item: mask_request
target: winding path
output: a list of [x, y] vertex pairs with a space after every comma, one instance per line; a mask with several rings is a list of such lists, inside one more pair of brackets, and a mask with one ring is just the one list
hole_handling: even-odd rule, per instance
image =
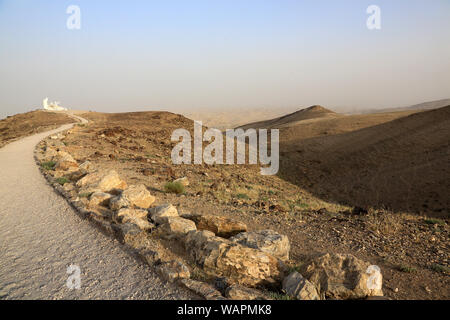
[[[59, 129], [31, 136], [9, 144], [0, 149], [0, 299], [190, 299], [196, 297], [186, 290], [164, 282], [146, 265], [128, 253], [119, 242], [101, 233], [87, 221], [80, 218], [62, 197], [58, 196], [44, 179], [34, 161], [34, 149], [37, 143], [48, 135], [68, 129], [73, 125], [65, 125]], [[71, 265], [78, 265], [81, 270], [81, 290], [71, 290], [65, 285], [69, 276], [66, 269]]]

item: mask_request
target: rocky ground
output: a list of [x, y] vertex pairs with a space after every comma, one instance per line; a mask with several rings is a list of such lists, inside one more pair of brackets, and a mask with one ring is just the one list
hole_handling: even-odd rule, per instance
[[[108, 173], [113, 168], [128, 185], [143, 185], [156, 198], [151, 207], [169, 203], [176, 207], [179, 215], [195, 214], [227, 217], [245, 223], [250, 231], [270, 229], [288, 237], [291, 245], [290, 260], [286, 261], [287, 269], [303, 271], [311, 264], [310, 259], [318, 254], [331, 253], [351, 254], [358, 258], [379, 266], [384, 277], [383, 291], [386, 296], [393, 299], [448, 299], [450, 295], [448, 260], [449, 256], [449, 231], [448, 220], [431, 218], [399, 212], [389, 212], [384, 210], [355, 208], [325, 201], [278, 177], [260, 176], [258, 168], [250, 166], [175, 166], [171, 164], [170, 155], [174, 143], [169, 140], [173, 130], [180, 127], [192, 130], [192, 122], [182, 116], [159, 112], [112, 114], [89, 113], [82, 116], [90, 120], [90, 124], [77, 126], [64, 136], [59, 148], [68, 152], [79, 164], [89, 161], [95, 170]], [[167, 252], [167, 261], [180, 259], [187, 262], [191, 272], [191, 279], [204, 280], [210, 283], [217, 280], [197, 265], [184, 245], [176, 239], [161, 239], [157, 237], [155, 245]], [[187, 177], [189, 185], [178, 191], [166, 184], [182, 177]], [[60, 181], [72, 192], [81, 192], [70, 182]], [[272, 289], [282, 296], [281, 288]], [[79, 196], [90, 197], [88, 192]]]
[[[0, 149], [0, 179], [2, 186], [0, 193], [0, 200], [2, 204], [0, 208], [0, 300], [26, 300], [81, 299], [191, 299], [200, 298], [188, 291], [162, 281], [156, 273], [134, 256], [125, 251], [124, 246], [93, 228], [91, 224], [80, 218], [72, 207], [49, 186], [36, 165], [34, 158], [34, 150], [37, 143], [51, 132], [34, 135], [9, 144]], [[77, 265], [80, 269], [80, 290], [70, 290], [66, 285], [69, 276], [67, 267]]]
[[19, 114], [0, 120], [0, 148], [10, 142], [34, 134], [55, 129], [62, 125], [75, 122], [75, 120], [67, 115], [62, 113], [47, 112], [42, 110], [38, 110], [22, 114]]

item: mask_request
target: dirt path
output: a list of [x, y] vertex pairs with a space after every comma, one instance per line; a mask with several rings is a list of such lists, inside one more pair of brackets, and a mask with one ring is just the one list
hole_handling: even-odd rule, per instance
[[[33, 152], [36, 144], [46, 136], [71, 127], [73, 125], [65, 125], [59, 129], [25, 138], [0, 148], [0, 299], [185, 299], [196, 298], [190, 292], [165, 283], [147, 266], [125, 251], [118, 242], [104, 235], [76, 214], [63, 198], [55, 194], [42, 176], [33, 159]], [[71, 265], [78, 265], [81, 270], [81, 290], [71, 290], [65, 285], [69, 275], [66, 268]]]

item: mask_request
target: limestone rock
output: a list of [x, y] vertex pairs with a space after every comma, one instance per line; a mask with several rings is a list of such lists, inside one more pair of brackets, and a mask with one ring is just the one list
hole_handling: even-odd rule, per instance
[[139, 227], [140, 229], [144, 231], [149, 232], [155, 228], [155, 225], [151, 223], [146, 219], [141, 218], [129, 217], [124, 217], [123, 220], [124, 223], [132, 223]]
[[98, 185], [98, 187], [101, 191], [108, 192], [114, 191], [117, 190], [122, 190], [126, 189], [127, 185], [125, 181], [121, 179], [117, 172], [114, 170], [112, 170], [106, 174], [100, 181]]
[[372, 296], [383, 296], [382, 287], [382, 276], [376, 266], [371, 266], [370, 263], [361, 260], [350, 254], [325, 254], [314, 259], [303, 267], [301, 271], [304, 277], [316, 286], [322, 298], [347, 299], [360, 299]]
[[60, 171], [73, 171], [78, 169], [78, 164], [70, 154], [64, 151], [59, 151], [56, 158], [58, 159], [57, 164], [56, 162], [55, 170]]
[[111, 199], [109, 205], [111, 210], [116, 210], [116, 211], [130, 206], [130, 203], [124, 198], [119, 195], [112, 198]]
[[179, 216], [176, 207], [170, 204], [166, 204], [161, 206], [160, 206], [149, 209], [149, 211], [151, 218], [155, 223], [160, 224], [164, 222], [166, 217], [177, 217]]
[[223, 276], [229, 278], [231, 283], [236, 283], [252, 287], [259, 285], [275, 285], [281, 282], [283, 274], [283, 270], [282, 266], [276, 258], [266, 253], [256, 249], [246, 247], [222, 238], [215, 236], [212, 232], [206, 231], [192, 231], [187, 234], [185, 241], [185, 245], [186, 249], [194, 260], [208, 273], [218, 276]]
[[80, 169], [85, 171], [86, 173], [92, 170], [92, 165], [90, 161], [86, 161], [82, 163], [79, 167]]
[[101, 218], [102, 221], [107, 221], [111, 220], [112, 216], [112, 212], [108, 209], [103, 207], [96, 206], [98, 207], [90, 208], [90, 212], [97, 218]]
[[77, 182], [77, 186], [85, 192], [93, 192], [98, 191], [110, 193], [115, 193], [119, 190], [123, 190], [126, 189], [127, 185], [125, 181], [121, 179], [117, 172], [115, 170], [111, 170], [104, 175], [100, 173], [96, 172], [87, 175], [81, 179]]
[[123, 208], [113, 215], [113, 220], [118, 223], [125, 223], [123, 224], [131, 223], [137, 226], [141, 230], [150, 231], [156, 227], [147, 220], [147, 214], [149, 213], [145, 210], [133, 209], [127, 208]]
[[206, 283], [189, 279], [183, 279], [179, 281], [189, 289], [194, 292], [205, 298], [207, 300], [225, 300], [225, 299], [220, 292], [210, 285]]
[[76, 186], [79, 188], [86, 188], [89, 186], [96, 184], [100, 181], [101, 177], [100, 178], [100, 173], [96, 172], [89, 174], [84, 177], [78, 181], [77, 180]]
[[279, 259], [283, 261], [289, 260], [290, 243], [288, 237], [271, 230], [263, 230], [261, 231], [251, 232], [247, 232], [241, 233], [235, 236], [230, 239], [232, 241], [248, 247], [258, 249], [262, 251], [270, 254]]
[[229, 238], [242, 232], [247, 231], [247, 226], [243, 223], [236, 220], [220, 216], [206, 215], [193, 215], [189, 218], [195, 222], [198, 230], [207, 230], [212, 232], [216, 234], [217, 236], [225, 238]]
[[184, 186], [187, 187], [185, 186], [189, 186], [189, 181], [187, 177], [183, 177], [178, 179], [177, 179], [172, 182], [177, 183], [179, 183]]
[[111, 194], [100, 192], [95, 192], [90, 196], [89, 203], [89, 207], [104, 206], [108, 206], [109, 204], [109, 202], [112, 196]]
[[145, 186], [145, 185], [140, 184], [142, 185], [132, 185], [122, 192], [121, 196], [124, 198], [133, 206], [146, 209], [149, 208], [151, 204], [155, 201], [155, 197], [150, 194], [150, 193]]
[[165, 238], [170, 239], [174, 238], [179, 239], [183, 238], [188, 232], [197, 230], [194, 222], [180, 217], [167, 217], [163, 218], [163, 222], [158, 229], [160, 235]]
[[76, 181], [80, 180], [81, 178], [87, 174], [87, 173], [85, 170], [81, 169], [78, 167], [79, 168], [74, 168], [74, 169], [64, 173], [64, 177], [65, 177], [70, 180], [75, 182]]
[[297, 272], [293, 272], [287, 277], [283, 281], [283, 290], [291, 297], [293, 297], [299, 300], [320, 300], [320, 297], [316, 287], [299, 273]]
[[126, 221], [124, 220], [137, 219], [146, 219], [147, 217], [148, 212], [145, 210], [127, 208], [123, 208], [118, 211], [118, 212], [114, 214], [113, 220], [118, 223], [126, 223]]
[[189, 269], [186, 265], [181, 262], [177, 261], [170, 261], [168, 262], [164, 262], [157, 266], [156, 270], [160, 276], [164, 278], [166, 280], [172, 283], [178, 280], [179, 279], [189, 279], [190, 277], [190, 273]]
[[58, 160], [63, 161], [72, 162], [76, 163], [76, 161], [68, 152], [64, 151], [58, 151], [56, 156]]
[[44, 153], [43, 158], [46, 161], [51, 161], [55, 160], [58, 154], [58, 153], [54, 148], [48, 147], [47, 147]]
[[148, 248], [152, 246], [152, 241], [148, 238], [149, 234], [141, 229], [139, 226], [131, 222], [123, 224], [113, 224], [112, 226], [115, 233], [119, 241], [137, 250], [142, 250]]
[[63, 187], [64, 190], [68, 192], [73, 192], [75, 191], [75, 187], [73, 183], [65, 183]]
[[245, 287], [240, 285], [235, 284], [227, 288], [226, 293], [226, 297], [233, 300], [269, 300], [268, 296], [261, 292], [261, 291], [254, 289]]
[[151, 266], [159, 263], [161, 259], [160, 255], [158, 251], [145, 248], [146, 249], [142, 249], [140, 252], [141, 257]]

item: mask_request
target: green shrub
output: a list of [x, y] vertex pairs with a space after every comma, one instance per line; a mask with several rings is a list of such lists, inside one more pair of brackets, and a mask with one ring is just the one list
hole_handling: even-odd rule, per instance
[[184, 185], [179, 182], [169, 182], [165, 184], [164, 189], [166, 192], [170, 193], [181, 194], [185, 193], [185, 189]]
[[57, 162], [51, 161], [47, 161], [49, 162], [45, 162], [41, 163], [41, 167], [46, 170], [51, 170], [55, 167], [56, 163]]
[[268, 293], [268, 294], [272, 299], [277, 300], [294, 300], [293, 298], [286, 294], [275, 292], [271, 292], [273, 291], [269, 292]]
[[240, 193], [235, 196], [239, 199], [243, 199], [247, 200], [250, 199], [248, 195], [243, 193]]
[[439, 219], [426, 219], [423, 221], [427, 224], [436, 225], [444, 225], [445, 223], [445, 222]]
[[87, 192], [85, 193], [80, 193], [79, 196], [81, 198], [89, 198], [92, 194], [92, 192]]
[[431, 268], [433, 271], [441, 273], [446, 274], [450, 273], [450, 268], [446, 266], [438, 264], [436, 264], [436, 263], [432, 265]]
[[63, 185], [69, 182], [69, 180], [68, 179], [64, 177], [59, 177], [61, 178], [57, 178], [56, 181], [58, 184]]
[[412, 273], [418, 271], [415, 268], [407, 265], [401, 265], [397, 267], [398, 270], [405, 273]]

